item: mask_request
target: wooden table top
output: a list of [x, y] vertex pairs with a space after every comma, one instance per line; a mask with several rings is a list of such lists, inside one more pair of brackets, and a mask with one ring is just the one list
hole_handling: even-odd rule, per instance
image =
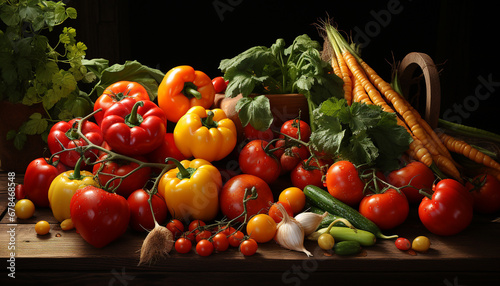
[[[432, 248], [426, 253], [413, 253], [399, 251], [394, 245], [394, 240], [380, 240], [373, 246], [364, 248], [360, 255], [349, 257], [327, 254], [319, 248], [315, 242], [307, 241], [305, 247], [315, 255], [309, 258], [305, 254], [284, 249], [273, 242], [259, 245], [258, 253], [250, 257], [245, 257], [234, 248], [222, 253], [215, 253], [208, 257], [200, 257], [193, 251], [187, 254], [179, 254], [172, 250], [170, 257], [153, 265], [137, 266], [139, 259], [138, 251], [146, 234], [128, 230], [126, 234], [102, 249], [95, 248], [84, 241], [75, 230], [63, 232], [48, 208], [36, 209], [34, 217], [24, 220], [10, 217], [8, 207], [9, 198], [7, 172], [0, 174], [0, 259], [3, 263], [1, 281], [30, 282], [42, 280], [47, 283], [89, 285], [138, 285], [170, 282], [174, 285], [191, 284], [195, 281], [206, 283], [237, 280], [239, 284], [254, 284], [258, 282], [270, 282], [288, 285], [307, 285], [318, 282], [347, 283], [354, 285], [369, 281], [376, 285], [492, 285], [499, 285], [500, 279], [500, 223], [493, 222], [496, 216], [475, 215], [472, 224], [460, 234], [449, 237], [440, 237], [428, 232], [420, 222], [414, 206], [410, 210], [410, 216], [404, 224], [386, 234], [396, 234], [411, 240], [419, 235], [429, 236]], [[34, 224], [40, 220], [47, 220], [52, 226], [49, 234], [40, 236], [35, 233]], [[11, 257], [15, 256], [15, 281], [7, 276]], [[22, 184], [23, 174], [16, 174], [15, 181]]]

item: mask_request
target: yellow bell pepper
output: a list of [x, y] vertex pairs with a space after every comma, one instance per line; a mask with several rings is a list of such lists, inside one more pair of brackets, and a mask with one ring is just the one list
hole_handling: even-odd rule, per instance
[[60, 174], [53, 180], [49, 188], [48, 195], [49, 202], [54, 216], [59, 222], [61, 222], [67, 219], [71, 218], [70, 211], [70, 202], [72, 197], [77, 190], [86, 186], [90, 185], [98, 187], [99, 186], [98, 182], [94, 179], [94, 175], [90, 172], [84, 170], [80, 171], [80, 166], [82, 159], [79, 159], [75, 166], [74, 170], [67, 171]]
[[164, 197], [169, 211], [172, 217], [187, 221], [198, 219], [205, 221], [213, 220], [217, 214], [219, 209], [218, 195], [222, 188], [222, 182], [221, 175], [218, 169], [209, 162], [203, 159], [185, 160], [180, 162], [172, 158], [167, 158], [167, 160], [173, 161], [178, 167], [167, 171], [160, 179], [158, 186], [158, 192]]
[[224, 111], [220, 109], [207, 110], [200, 106], [194, 106], [188, 110], [186, 114], [180, 118], [175, 127], [174, 132], [174, 138], [175, 144], [181, 153], [187, 158], [193, 157], [206, 160], [210, 162], [220, 160], [230, 154], [236, 145], [237, 141], [237, 133], [235, 125], [231, 119], [228, 119]]

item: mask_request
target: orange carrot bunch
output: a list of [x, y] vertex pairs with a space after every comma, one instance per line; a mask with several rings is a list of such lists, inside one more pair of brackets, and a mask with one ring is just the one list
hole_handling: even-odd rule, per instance
[[325, 23], [323, 28], [325, 32], [325, 41], [331, 45], [331, 63], [336, 74], [344, 80], [345, 99], [350, 105], [353, 101], [378, 105], [385, 111], [397, 114], [397, 123], [406, 129], [413, 139], [407, 154], [430, 167], [439, 174], [443, 174], [462, 182], [461, 171], [462, 167], [452, 158], [450, 151], [463, 155], [472, 160], [500, 173], [500, 164], [471, 146], [448, 135], [444, 134], [437, 135], [429, 125], [401, 94], [396, 91], [390, 84], [382, 79], [358, 54], [337, 30], [330, 23]]

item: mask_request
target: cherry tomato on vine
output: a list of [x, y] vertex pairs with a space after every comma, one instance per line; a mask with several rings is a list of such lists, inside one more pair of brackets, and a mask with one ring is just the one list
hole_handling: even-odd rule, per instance
[[410, 203], [420, 203], [424, 196], [419, 193], [419, 189], [424, 189], [431, 190], [435, 179], [435, 177], [431, 169], [421, 162], [416, 161], [410, 163], [404, 167], [398, 170], [392, 171], [387, 177], [387, 181], [392, 185], [399, 188], [406, 185], [410, 185], [413, 187], [406, 187], [401, 189], [407, 198]]
[[195, 236], [196, 242], [202, 241], [201, 240], [210, 238], [212, 234], [211, 233], [209, 230], [205, 230], [197, 232], [196, 237]]
[[228, 237], [229, 244], [233, 247], [237, 247], [240, 245], [244, 238], [244, 236], [243, 232], [239, 231], [237, 231], [237, 232], [233, 234]]
[[364, 196], [363, 192], [364, 184], [360, 178], [356, 167], [350, 161], [339, 161], [331, 165], [326, 174], [326, 186], [330, 195], [351, 206], [357, 205], [362, 200]]
[[273, 218], [266, 214], [259, 214], [254, 216], [248, 221], [246, 229], [247, 234], [253, 239], [260, 243], [264, 243], [272, 240], [275, 235], [276, 231], [276, 223]]
[[207, 224], [204, 221], [200, 220], [194, 220], [189, 224], [188, 229], [190, 231], [192, 231], [198, 228], [199, 227], [204, 226]]
[[281, 172], [281, 167], [279, 162], [269, 150], [274, 149], [273, 145], [263, 140], [252, 140], [244, 146], [239, 155], [238, 159], [241, 171], [246, 174], [250, 174], [258, 177], [265, 181], [267, 184], [274, 182], [279, 176]]
[[410, 249], [411, 247], [411, 242], [406, 238], [401, 237], [397, 239], [396, 238], [395, 245], [399, 250], [405, 251]]
[[212, 83], [214, 87], [216, 93], [221, 93], [225, 91], [227, 86], [228, 81], [227, 81], [221, 76], [220, 76], [212, 79]]
[[284, 202], [289, 204], [292, 210], [293, 214], [297, 214], [301, 212], [304, 208], [306, 202], [306, 198], [304, 193], [303, 193], [302, 189], [295, 187], [289, 187], [282, 191], [279, 196], [278, 201], [280, 202]]
[[214, 250], [214, 245], [210, 241], [206, 239], [201, 239], [196, 245], [196, 252], [201, 256], [208, 256], [212, 254]]
[[467, 183], [466, 186], [467, 190], [469, 190], [473, 197], [474, 203], [474, 210], [480, 213], [490, 214], [495, 213], [500, 210], [500, 181], [491, 175], [487, 174], [488, 175], [479, 175], [475, 177], [472, 181]]
[[[281, 127], [280, 132], [294, 138], [299, 139], [305, 142], [308, 142], [311, 134], [311, 129], [308, 123], [304, 121], [296, 119], [292, 119], [285, 122]], [[284, 136], [280, 134], [280, 138], [284, 138]], [[300, 129], [300, 134], [299, 131], [299, 127]]]
[[258, 244], [254, 239], [250, 238], [251, 239], [244, 240], [239, 247], [241, 253], [245, 256], [250, 256], [255, 254], [258, 248]]
[[218, 228], [223, 230], [219, 233], [222, 233], [227, 236], [228, 236], [234, 233], [236, 230], [235, 228], [228, 226], [218, 226], [220, 227]]
[[[131, 193], [127, 200], [130, 210], [130, 221], [129, 223], [132, 229], [136, 231], [142, 232], [153, 229], [155, 225], [151, 211], [149, 203], [148, 204], [149, 195], [146, 191], [142, 189], [138, 189]], [[152, 197], [152, 204], [154, 213], [156, 220], [159, 224], [163, 224], [167, 216], [167, 207], [164, 199], [157, 194]]]
[[44, 235], [48, 233], [49, 233], [50, 229], [50, 224], [46, 221], [43, 220], [38, 222], [35, 225], [35, 230], [38, 235]]
[[184, 231], [184, 226], [182, 222], [176, 219], [172, 219], [166, 224], [166, 228], [170, 230], [175, 238], [175, 237], [179, 237]]
[[186, 238], [182, 237], [178, 239], [177, 239], [174, 246], [176, 251], [179, 253], [183, 253], [184, 254], [190, 252], [190, 251], [192, 247], [192, 241]]
[[212, 242], [215, 250], [219, 252], [222, 252], [228, 249], [229, 245], [229, 241], [227, 237], [224, 233], [220, 232], [213, 237]]
[[324, 187], [323, 178], [323, 171], [320, 169], [326, 165], [323, 161], [319, 160], [319, 162], [313, 159], [311, 160], [304, 160], [300, 163], [291, 171], [290, 175], [293, 186], [303, 189], [308, 185], [314, 185], [320, 187]]

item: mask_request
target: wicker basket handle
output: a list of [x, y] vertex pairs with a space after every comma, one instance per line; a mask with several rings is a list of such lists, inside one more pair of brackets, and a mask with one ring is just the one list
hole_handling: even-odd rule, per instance
[[414, 72], [418, 68], [422, 69], [426, 87], [426, 99], [425, 114], [424, 118], [433, 129], [437, 128], [439, 116], [441, 96], [440, 87], [439, 74], [433, 61], [428, 55], [424, 53], [412, 52], [405, 56], [400, 65], [399, 69], [399, 73], [402, 91], [404, 96], [408, 97], [410, 86], [417, 82], [413, 77]]

